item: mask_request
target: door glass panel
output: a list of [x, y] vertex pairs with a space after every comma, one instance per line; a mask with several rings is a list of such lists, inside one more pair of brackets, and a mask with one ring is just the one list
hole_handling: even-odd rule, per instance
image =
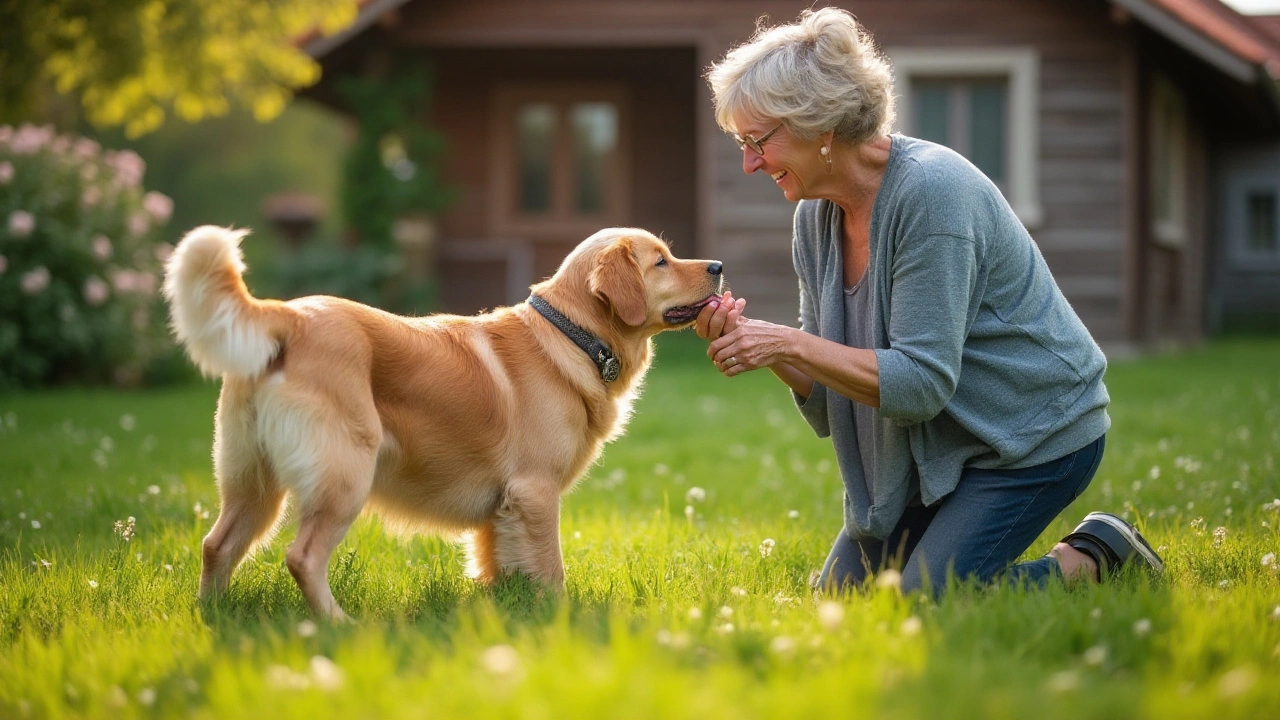
[[917, 82], [913, 87], [914, 124], [920, 138], [944, 145], [949, 145], [950, 106], [950, 87], [944, 83]]
[[1248, 228], [1247, 242], [1249, 250], [1257, 252], [1274, 252], [1277, 248], [1277, 200], [1275, 192], [1255, 192], [1249, 194], [1247, 198]]
[[519, 211], [526, 213], [545, 213], [551, 208], [551, 164], [555, 146], [556, 124], [556, 113], [552, 103], [526, 103], [517, 112], [519, 183]]
[[573, 105], [571, 112], [573, 135], [573, 154], [575, 211], [583, 213], [595, 213], [603, 210], [610, 192], [608, 166], [617, 143], [618, 125], [618, 110], [613, 104], [605, 102], [584, 102]]
[[1005, 83], [998, 81], [978, 81], [970, 85], [970, 138], [969, 159], [992, 180], [1000, 186], [1005, 179], [1005, 148], [1007, 113], [1007, 93]]

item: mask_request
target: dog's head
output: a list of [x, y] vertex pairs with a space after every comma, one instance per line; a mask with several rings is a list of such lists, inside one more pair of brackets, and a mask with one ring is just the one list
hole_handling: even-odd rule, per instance
[[550, 301], [571, 304], [562, 311], [584, 313], [588, 309], [577, 305], [586, 299], [594, 304], [596, 312], [590, 315], [607, 314], [628, 328], [645, 331], [646, 335], [687, 326], [693, 322], [702, 308], [719, 295], [723, 282], [722, 263], [706, 260], [687, 260], [676, 258], [664, 242], [647, 231], [633, 228], [610, 228], [594, 233], [568, 255], [554, 276], [533, 288], [534, 292], [546, 295]]

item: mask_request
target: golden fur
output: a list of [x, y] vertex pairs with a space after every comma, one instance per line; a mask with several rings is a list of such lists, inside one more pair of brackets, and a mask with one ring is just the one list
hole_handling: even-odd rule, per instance
[[[720, 263], [675, 259], [664, 243], [642, 229], [604, 229], [581, 243], [565, 260], [555, 275], [532, 288], [571, 320], [608, 344], [622, 364], [618, 380], [607, 385], [588, 356], [526, 302], [475, 316], [401, 317], [336, 297], [308, 297], [285, 302], [254, 299], [245, 288], [239, 243], [245, 233], [205, 225], [185, 235], [167, 265], [164, 291], [171, 304], [174, 332], [201, 371], [224, 380], [215, 420], [214, 468], [221, 501], [220, 515], [204, 541], [200, 596], [224, 591], [234, 569], [254, 545], [269, 539], [280, 519], [286, 496], [292, 494], [301, 527], [285, 558], [313, 613], [335, 619], [346, 618], [330, 591], [326, 570], [332, 553], [360, 512], [368, 505], [398, 529], [471, 533], [469, 571], [484, 583], [518, 570], [553, 588], [563, 588], [564, 573], [559, 541], [559, 500], [624, 426], [652, 354], [651, 337], [662, 330], [685, 326], [720, 286]], [[685, 312], [664, 320], [664, 313], [674, 307]]]

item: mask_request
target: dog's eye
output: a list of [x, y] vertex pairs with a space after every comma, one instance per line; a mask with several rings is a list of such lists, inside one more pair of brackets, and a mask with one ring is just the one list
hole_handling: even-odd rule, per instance
[[667, 265], [667, 259], [663, 256], [659, 256], [655, 264], [655, 267], [661, 267]]

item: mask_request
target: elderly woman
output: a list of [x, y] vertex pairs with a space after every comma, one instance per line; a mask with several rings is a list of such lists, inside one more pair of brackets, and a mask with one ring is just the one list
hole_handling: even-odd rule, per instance
[[1042, 584], [1052, 577], [1101, 579], [1130, 562], [1162, 570], [1161, 560], [1133, 527], [1115, 515], [1093, 512], [1044, 557], [1014, 564], [1038, 536], [1089, 484], [1102, 458], [1109, 418], [1104, 355], [1061, 293], [1037, 247], [995, 185], [967, 160], [946, 147], [888, 132], [893, 119], [892, 71], [853, 16], [839, 8], [805, 11], [794, 24], [759, 29], [751, 41], [731, 51], [708, 71], [718, 122], [742, 148], [744, 173], [764, 172], [796, 206], [792, 250], [800, 288], [800, 329], [744, 317], [745, 301], [730, 294], [702, 311], [696, 326], [718, 368], [728, 377], [766, 367], [789, 387], [802, 414], [820, 436], [831, 436], [844, 484], [844, 521], [818, 581], [826, 590], [858, 586], [884, 567], [901, 567], [903, 590], [943, 590], [950, 575], [986, 583], [1000, 576], [1019, 583]]

